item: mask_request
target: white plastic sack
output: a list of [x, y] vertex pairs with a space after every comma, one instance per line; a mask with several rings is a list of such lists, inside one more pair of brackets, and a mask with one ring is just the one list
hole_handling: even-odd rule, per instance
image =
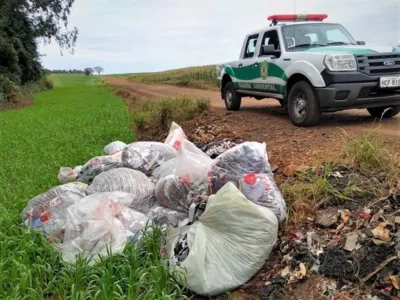
[[82, 168], [79, 174], [78, 173], [77, 181], [87, 183], [91, 183], [94, 178], [98, 175], [109, 170], [122, 167], [123, 166], [122, 161], [122, 157], [121, 159], [122, 152], [118, 152], [112, 155], [98, 156], [93, 158], [88, 161]]
[[88, 187], [88, 194], [107, 192], [123, 192], [132, 194], [134, 197], [134, 201], [128, 206], [143, 213], [147, 213], [151, 207], [153, 207], [156, 201], [155, 198], [155, 185], [142, 173], [133, 169], [123, 168], [119, 168], [110, 170], [99, 175], [94, 179], [92, 184]]
[[266, 207], [272, 211], [276, 215], [280, 222], [284, 221], [287, 217], [286, 209], [286, 205], [282, 195], [277, 186], [275, 182], [272, 174], [266, 173], [268, 174], [247, 174], [243, 176], [239, 183], [239, 187], [241, 192], [245, 195], [247, 199], [259, 205]]
[[210, 194], [214, 194], [228, 182], [232, 182], [237, 186], [239, 186], [239, 181], [245, 174], [252, 173], [272, 173], [268, 160], [265, 143], [251, 142], [245, 142], [228, 150], [216, 158], [213, 162], [208, 180], [210, 185]]
[[85, 257], [97, 259], [98, 255], [104, 256], [108, 256], [107, 247], [111, 249], [112, 253], [115, 254], [122, 251], [126, 242], [134, 242], [141, 238], [141, 230], [148, 224], [148, 219], [144, 214], [125, 207], [120, 203], [118, 199], [113, 198], [109, 193], [99, 193], [85, 197], [78, 203], [68, 208], [68, 212], [67, 217], [63, 244], [60, 245], [63, 255], [64, 260], [71, 262], [76, 261], [76, 255], [82, 253]]
[[171, 146], [167, 144], [156, 142], [136, 142], [131, 144], [130, 144], [123, 150], [122, 155], [122, 161], [124, 166], [128, 168], [134, 169], [140, 171], [145, 174], [151, 176], [154, 170], [159, 167], [161, 163], [177, 157], [178, 151]]
[[128, 145], [123, 142], [119, 141], [116, 141], [109, 144], [104, 147], [104, 152], [108, 155], [112, 155], [117, 153], [118, 152], [123, 150], [123, 149]]
[[82, 169], [82, 166], [77, 166], [73, 168], [67, 167], [61, 167], [59, 171], [58, 178], [61, 183], [66, 184], [64, 183], [74, 182], [76, 181], [78, 176]]
[[[216, 195], [210, 198], [205, 211], [197, 222], [190, 226], [170, 230], [167, 235], [167, 250], [171, 266], [177, 271], [183, 272], [176, 279], [195, 293], [207, 296], [215, 296], [242, 285], [252, 278], [263, 266], [277, 240], [278, 221], [275, 215], [268, 209], [248, 201], [242, 193], [231, 183], [227, 183]], [[178, 249], [183, 245], [179, 244], [186, 235], [187, 249]], [[175, 254], [176, 250], [186, 255]]]
[[152, 219], [153, 224], [160, 227], [166, 226], [167, 227], [178, 227], [181, 223], [182, 222], [188, 218], [188, 214], [183, 212], [177, 212], [179, 211], [169, 209], [156, 204], [146, 215], [151, 221]]
[[88, 186], [86, 184], [77, 182], [73, 182], [57, 186], [50, 189], [43, 193], [36, 196], [29, 201], [26, 206], [21, 213], [21, 219], [29, 226], [37, 222], [40, 217], [44, 212], [48, 211], [50, 207], [55, 207], [54, 199], [61, 195], [62, 195], [71, 199], [75, 199], [76, 201], [87, 195], [87, 190]]
[[187, 137], [185, 134], [183, 130], [177, 123], [173, 122], [170, 128], [169, 133], [164, 143], [169, 145], [173, 147], [177, 150], [180, 150], [182, 142], [182, 141], [186, 139], [187, 141]]

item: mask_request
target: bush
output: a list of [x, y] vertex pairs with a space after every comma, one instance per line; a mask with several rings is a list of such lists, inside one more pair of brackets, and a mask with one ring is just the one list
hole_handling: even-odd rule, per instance
[[383, 145], [375, 138], [374, 138], [367, 135], [352, 139], [346, 142], [346, 155], [350, 160], [352, 164], [362, 172], [367, 173], [372, 173], [381, 172], [385, 170], [391, 164], [389, 155], [385, 149], [384, 151]]
[[132, 117], [134, 123], [139, 130], [143, 129], [146, 127], [155, 126], [160, 127], [161, 130], [167, 130], [169, 127], [172, 121], [179, 122], [183, 120], [190, 119], [197, 115], [209, 110], [211, 105], [208, 99], [188, 97], [184, 96], [182, 97], [175, 97], [163, 99], [149, 100], [141, 100], [136, 103]]

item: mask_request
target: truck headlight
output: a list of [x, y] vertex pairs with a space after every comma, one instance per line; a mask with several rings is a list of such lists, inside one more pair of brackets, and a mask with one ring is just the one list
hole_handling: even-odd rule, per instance
[[329, 54], [325, 56], [324, 63], [327, 68], [331, 71], [353, 71], [357, 70], [357, 64], [354, 56], [350, 54]]

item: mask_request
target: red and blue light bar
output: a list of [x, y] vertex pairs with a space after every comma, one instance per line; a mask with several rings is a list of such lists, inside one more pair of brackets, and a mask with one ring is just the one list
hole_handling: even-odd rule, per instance
[[268, 16], [268, 20], [271, 21], [277, 22], [278, 21], [322, 21], [328, 17], [328, 15], [326, 14], [276, 14], [278, 15], [274, 15]]

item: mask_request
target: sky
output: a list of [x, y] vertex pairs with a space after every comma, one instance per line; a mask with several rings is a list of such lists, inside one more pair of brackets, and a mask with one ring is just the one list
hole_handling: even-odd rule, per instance
[[68, 24], [78, 27], [79, 33], [74, 55], [64, 51], [62, 57], [58, 44], [40, 45], [40, 52], [45, 55], [42, 60], [45, 67], [51, 69], [82, 69], [86, 67], [102, 66], [107, 74], [158, 71], [183, 67], [219, 63], [238, 59], [244, 37], [248, 33], [268, 26], [267, 15], [287, 13], [327, 13], [329, 17], [326, 21], [338, 22], [345, 26], [356, 40], [361, 40], [374, 45], [400, 45], [400, 0], [235, 0], [76, 0]]

